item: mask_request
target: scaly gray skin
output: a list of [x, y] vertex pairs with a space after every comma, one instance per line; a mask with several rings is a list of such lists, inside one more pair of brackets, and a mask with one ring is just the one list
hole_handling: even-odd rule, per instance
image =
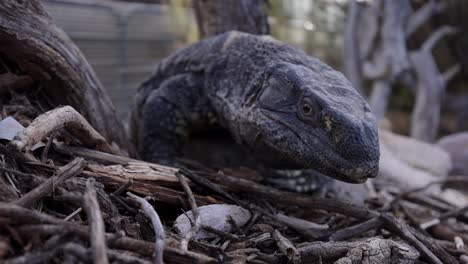
[[[201, 127], [217, 124], [228, 130], [236, 142], [275, 168], [290, 169], [306, 169], [311, 179], [318, 175], [326, 175], [345, 182], [360, 183], [371, 177], [375, 177], [378, 171], [379, 149], [376, 122], [367, 103], [355, 90], [345, 77], [322, 62], [293, 47], [266, 36], [259, 36], [237, 32], [230, 32], [205, 39], [180, 50], [160, 63], [154, 75], [139, 88], [132, 116], [132, 133], [139, 152], [144, 160], [169, 164], [176, 157], [181, 155], [182, 146], [189, 133]], [[307, 180], [292, 178], [282, 182], [284, 188], [307, 191], [304, 185], [314, 184]]]

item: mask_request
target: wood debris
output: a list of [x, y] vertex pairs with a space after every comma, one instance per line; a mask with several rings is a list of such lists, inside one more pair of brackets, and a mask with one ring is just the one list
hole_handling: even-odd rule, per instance
[[[88, 127], [85, 120], [78, 117], [71, 118], [85, 123], [80, 130], [70, 131], [60, 122], [46, 120], [67, 109], [66, 115], [78, 115], [69, 106], [52, 110], [42, 115], [23, 116], [13, 113], [8, 115], [24, 118], [19, 122], [30, 125], [12, 141], [2, 140], [0, 146], [1, 163], [0, 168], [0, 257], [4, 263], [28, 263], [33, 260], [40, 263], [91, 263], [98, 260], [102, 263], [163, 263], [213, 263], [355, 263], [377, 261], [384, 263], [458, 263], [467, 258], [468, 220], [466, 207], [460, 208], [441, 200], [420, 188], [403, 192], [381, 180], [373, 181], [374, 194], [363, 207], [332, 199], [282, 191], [257, 182], [258, 177], [237, 177], [193, 163], [184, 169], [163, 166], [103, 152], [100, 144], [91, 144], [89, 138], [100, 139], [96, 131], [85, 131]], [[212, 204], [233, 204], [251, 212], [248, 222], [236, 222], [232, 216], [228, 222], [233, 227], [223, 231], [203, 223], [197, 207]], [[192, 229], [187, 233], [179, 235], [173, 227], [176, 218], [191, 209], [195, 216], [191, 218]], [[468, 179], [457, 177], [433, 183], [440, 186], [466, 184]], [[213, 234], [207, 238], [196, 240], [197, 231]], [[29, 146], [43, 141], [42, 146], [34, 150], [19, 146]], [[45, 131], [37, 123], [51, 126]], [[82, 135], [95, 135], [84, 140]], [[248, 169], [237, 173], [249, 173]]]

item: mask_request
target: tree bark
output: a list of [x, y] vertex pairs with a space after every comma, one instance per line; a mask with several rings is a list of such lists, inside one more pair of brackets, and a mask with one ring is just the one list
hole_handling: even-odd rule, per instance
[[97, 130], [111, 143], [116, 143], [119, 147], [132, 153], [132, 148], [126, 135], [123, 124], [117, 115], [110, 98], [103, 88], [95, 73], [83, 55], [77, 47], [65, 33], [53, 23], [51, 18], [42, 5], [39, 0], [1, 0], [0, 5], [0, 52], [9, 59], [17, 64], [23, 72], [31, 77], [33, 81], [42, 86], [54, 105], [70, 105], [82, 114], [91, 124]]
[[217, 0], [194, 0], [193, 3], [194, 8], [199, 31], [201, 38], [217, 35], [227, 31], [234, 30], [255, 34], [269, 34], [269, 27], [267, 21], [267, 17], [264, 11], [264, 0], [225, 0], [221, 1]]

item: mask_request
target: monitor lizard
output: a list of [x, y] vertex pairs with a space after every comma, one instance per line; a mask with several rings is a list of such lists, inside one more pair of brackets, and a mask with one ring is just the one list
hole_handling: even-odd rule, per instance
[[342, 74], [319, 60], [290, 45], [281, 42], [271, 37], [233, 31], [202, 40], [178, 51], [158, 64], [152, 77], [139, 87], [132, 112], [131, 123], [131, 135], [143, 160], [173, 165], [174, 158], [182, 155], [181, 151], [190, 133], [200, 128], [217, 125], [229, 131], [236, 142], [258, 158], [263, 167], [286, 169], [292, 171], [276, 173], [269, 169], [270, 179], [280, 187], [297, 191], [309, 191], [321, 188], [317, 181], [325, 175], [344, 182], [361, 183], [378, 174], [379, 151], [378, 136], [376, 121], [367, 103]]

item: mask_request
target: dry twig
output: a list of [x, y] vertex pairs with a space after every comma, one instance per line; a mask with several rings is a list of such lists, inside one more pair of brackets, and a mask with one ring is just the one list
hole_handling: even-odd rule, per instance
[[60, 129], [65, 128], [70, 132], [85, 146], [108, 152], [112, 150], [106, 141], [75, 109], [70, 106], [62, 106], [64, 107], [59, 107], [45, 113], [36, 118], [28, 127], [16, 136], [14, 140], [10, 142], [10, 145], [21, 151], [29, 148], [39, 142], [47, 136]]
[[147, 217], [151, 220], [153, 227], [155, 235], [155, 247], [154, 264], [163, 264], [163, 254], [165, 243], [166, 238], [164, 228], [158, 215], [154, 208], [143, 198], [137, 196], [131, 193], [126, 193], [130, 198], [139, 205], [141, 209]]
[[273, 237], [276, 241], [278, 247], [281, 252], [288, 258], [290, 262], [295, 263], [293, 264], [301, 263], [301, 255], [293, 244], [277, 230], [275, 230], [273, 234]]
[[184, 237], [181, 242], [181, 249], [183, 250], [187, 250], [189, 242], [193, 235], [195, 235], [198, 231], [201, 225], [201, 218], [199, 214], [198, 207], [195, 200], [192, 190], [191, 190], [186, 178], [180, 173], [175, 173], [178, 178], [186, 194], [191, 207], [192, 212], [194, 219], [194, 223], [190, 231], [186, 233]]
[[95, 180], [93, 179], [88, 179], [86, 183], [86, 192], [83, 199], [84, 204], [83, 205], [84, 208], [88, 217], [88, 221], [90, 226], [90, 233], [93, 257], [95, 263], [100, 263], [104, 264], [108, 263], [107, 250], [106, 242], [105, 237], [105, 229], [98, 201], [97, 200], [95, 186], [94, 188]]
[[13, 202], [15, 204], [24, 207], [29, 207], [31, 206], [40, 199], [48, 194], [53, 191], [53, 189], [63, 183], [64, 181], [81, 173], [85, 165], [85, 161], [81, 158], [77, 158], [68, 164], [60, 168], [59, 169], [56, 174], [34, 189], [29, 192], [19, 199]]
[[419, 240], [415, 237], [414, 233], [418, 231], [412, 230], [397, 221], [394, 217], [387, 214], [382, 214], [381, 217], [384, 221], [387, 229], [395, 233], [407, 241], [413, 246], [421, 252], [431, 263], [436, 264], [443, 264], [441, 260], [432, 252]]
[[53, 132], [49, 137], [47, 143], [42, 152], [40, 161], [43, 163], [46, 163], [47, 161], [48, 154], [50, 149], [52, 145], [53, 140], [54, 140], [57, 135], [57, 132]]
[[356, 225], [345, 228], [338, 231], [333, 234], [330, 238], [331, 241], [341, 241], [360, 235], [368, 231], [373, 230], [380, 228], [383, 224], [383, 221], [379, 218], [381, 217], [376, 217]]

